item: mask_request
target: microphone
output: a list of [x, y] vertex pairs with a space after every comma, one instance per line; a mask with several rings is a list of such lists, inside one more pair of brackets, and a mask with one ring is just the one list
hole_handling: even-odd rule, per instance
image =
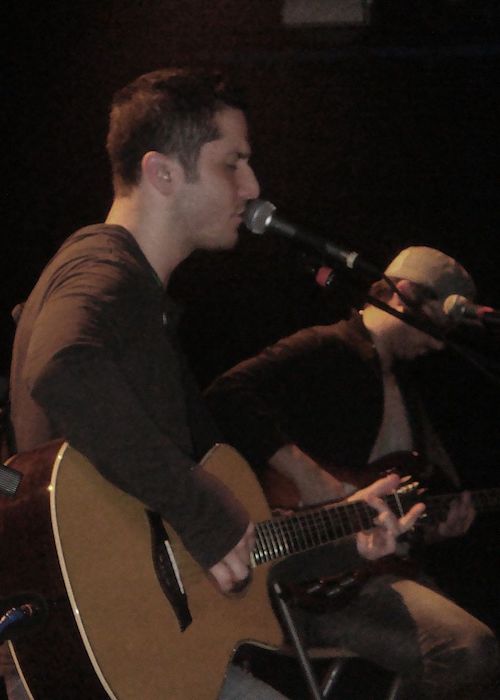
[[0, 644], [8, 640], [13, 640], [31, 629], [44, 623], [47, 618], [48, 614], [47, 604], [43, 598], [36, 594], [21, 594], [4, 599], [0, 599], [0, 607], [3, 612], [0, 617]]
[[326, 253], [345, 267], [351, 270], [359, 270], [377, 278], [381, 277], [382, 273], [371, 264], [361, 259], [357, 252], [341, 249], [330, 242], [288, 221], [276, 213], [276, 208], [271, 202], [260, 199], [254, 199], [247, 203], [244, 219], [245, 226], [253, 233], [260, 235], [268, 231], [273, 232], [288, 238], [296, 239], [311, 246], [322, 253]]
[[461, 295], [454, 294], [447, 297], [443, 304], [443, 311], [449, 318], [456, 322], [479, 321], [485, 323], [500, 324], [500, 312], [491, 307], [478, 305]]

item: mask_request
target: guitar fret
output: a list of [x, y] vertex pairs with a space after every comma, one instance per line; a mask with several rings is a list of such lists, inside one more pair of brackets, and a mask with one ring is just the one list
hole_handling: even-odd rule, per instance
[[312, 513], [306, 513], [305, 520], [307, 528], [310, 543], [308, 548], [312, 548], [317, 544], [314, 536], [315, 532], [314, 525], [314, 519]]
[[360, 523], [359, 514], [359, 503], [349, 503], [344, 506], [341, 511], [341, 520], [343, 532], [343, 535], [346, 536], [350, 535], [358, 529], [359, 529], [359, 525], [354, 523]]
[[304, 531], [300, 524], [301, 520], [301, 516], [292, 516], [290, 519], [290, 523], [293, 536], [292, 542], [293, 544], [293, 552], [297, 552], [304, 551], [307, 547], [307, 543], [304, 536]]
[[316, 529], [319, 544], [323, 544], [329, 541], [328, 535], [328, 531], [326, 526], [325, 519], [321, 511], [315, 515]]
[[329, 540], [328, 530], [327, 526], [326, 515], [324, 511], [319, 511], [318, 516], [318, 520], [320, 524], [321, 530], [320, 535], [320, 539], [322, 544], [327, 543]]
[[263, 525], [263, 530], [262, 534], [266, 545], [265, 551], [266, 557], [266, 561], [272, 561], [275, 557], [275, 553], [272, 540], [269, 534], [269, 521], [265, 521], [262, 525]]
[[325, 523], [325, 520], [320, 511], [315, 517], [316, 523], [316, 529], [319, 543], [322, 544], [328, 542], [328, 535]]
[[295, 516], [295, 521], [296, 531], [298, 535], [296, 542], [296, 552], [305, 551], [309, 548], [307, 538], [307, 533], [306, 528], [300, 525], [304, 523], [304, 516], [303, 514], [300, 516]]
[[345, 529], [345, 525], [342, 516], [345, 506], [344, 507], [332, 508], [327, 511], [328, 518], [328, 522], [330, 526], [330, 531], [339, 537], [347, 534]]
[[271, 528], [273, 533], [277, 548], [277, 556], [283, 557], [286, 553], [283, 543], [282, 535], [281, 535], [278, 522], [275, 520], [271, 520]]
[[359, 529], [359, 503], [350, 503], [345, 505], [341, 512], [342, 523], [344, 536], [348, 536], [355, 532]]
[[324, 531], [323, 520], [319, 512], [314, 512], [312, 515], [313, 519], [317, 544], [320, 545], [325, 543]]
[[265, 523], [259, 523], [256, 527], [256, 545], [259, 561], [256, 563], [262, 563], [269, 560], [269, 553], [266, 544], [266, 540], [265, 535], [262, 529]]
[[[363, 502], [362, 506], [363, 510], [362, 515], [361, 519], [363, 524], [362, 530], [366, 530], [375, 526], [373, 521], [377, 514], [377, 511], [367, 504]], [[394, 512], [394, 508], [390, 509]]]
[[282, 554], [286, 555], [290, 554], [289, 542], [286, 531], [285, 524], [285, 520], [281, 519], [276, 519], [275, 524], [279, 531], [280, 538], [282, 545], [281, 543]]
[[270, 529], [273, 540], [273, 544], [274, 552], [276, 557], [283, 557], [288, 553], [285, 544], [286, 540], [284, 537], [284, 532], [282, 528], [280, 528], [281, 523], [277, 520], [271, 520], [270, 523]]
[[265, 525], [266, 533], [267, 540], [269, 544], [270, 554], [270, 559], [278, 558], [279, 553], [279, 549], [277, 543], [275, 539], [273, 530], [272, 521], [266, 521]]
[[356, 530], [362, 530], [366, 529], [366, 505], [362, 502], [350, 504], [353, 506], [352, 511], [356, 518], [358, 525]]
[[260, 539], [260, 529], [258, 524], [255, 529], [255, 542], [254, 547], [251, 553], [251, 562], [254, 567], [262, 563], [263, 553], [261, 544]]
[[291, 516], [290, 521], [291, 528], [293, 531], [293, 540], [294, 546], [293, 551], [296, 552], [301, 551], [303, 547], [303, 543], [301, 546], [301, 539], [302, 531], [299, 526], [299, 521], [297, 516]]
[[273, 558], [272, 544], [269, 537], [268, 528], [268, 521], [265, 521], [262, 525], [262, 534], [263, 540], [265, 544], [265, 551], [266, 561], [271, 561]]

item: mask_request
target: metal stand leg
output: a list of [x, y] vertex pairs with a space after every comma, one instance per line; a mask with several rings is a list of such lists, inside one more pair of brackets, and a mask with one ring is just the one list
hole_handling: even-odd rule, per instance
[[[347, 656], [340, 656], [334, 659], [322, 683], [318, 682], [308, 653], [290, 612], [286, 593], [277, 581], [273, 581], [271, 587], [282, 620], [287, 630], [293, 647], [300, 665], [313, 700], [327, 700], [338, 677], [345, 665], [351, 657]], [[401, 683], [401, 676], [395, 676], [392, 682], [385, 700], [397, 700]]]
[[331, 664], [321, 686], [322, 698], [325, 700], [330, 697], [330, 693], [340, 673], [349, 659], [348, 657], [337, 657]]
[[314, 700], [323, 700], [323, 696], [316, 680], [314, 674], [311, 664], [303, 643], [296, 626], [293, 620], [282, 589], [278, 582], [273, 582], [272, 587], [283, 621], [289, 633], [291, 641], [293, 645], [304, 674], [305, 678]]
[[394, 677], [394, 679], [389, 690], [389, 693], [386, 700], [397, 700], [398, 695], [402, 680], [400, 675]]

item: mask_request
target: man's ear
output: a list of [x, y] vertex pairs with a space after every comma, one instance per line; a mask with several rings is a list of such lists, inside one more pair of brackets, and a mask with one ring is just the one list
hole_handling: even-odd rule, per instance
[[[403, 297], [408, 299], [411, 301], [414, 297], [414, 291], [412, 283], [408, 280], [404, 279], [401, 279], [396, 282], [396, 287]], [[408, 306], [399, 296], [396, 292], [394, 292], [391, 301], [391, 305], [398, 310], [403, 312], [408, 310]]]
[[182, 168], [177, 160], [169, 156], [160, 153], [156, 151], [149, 151], [142, 157], [141, 167], [143, 176], [156, 190], [162, 194], [167, 195], [171, 193], [175, 184], [182, 173]]

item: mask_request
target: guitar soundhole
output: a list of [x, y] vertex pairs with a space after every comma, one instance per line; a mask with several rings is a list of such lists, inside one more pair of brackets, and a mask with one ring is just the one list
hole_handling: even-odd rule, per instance
[[168, 546], [169, 538], [160, 515], [150, 510], [145, 510], [150, 527], [153, 565], [160, 585], [176, 616], [179, 624], [180, 630], [184, 631], [192, 622], [192, 617], [189, 608], [187, 598], [177, 573], [172, 551]]

